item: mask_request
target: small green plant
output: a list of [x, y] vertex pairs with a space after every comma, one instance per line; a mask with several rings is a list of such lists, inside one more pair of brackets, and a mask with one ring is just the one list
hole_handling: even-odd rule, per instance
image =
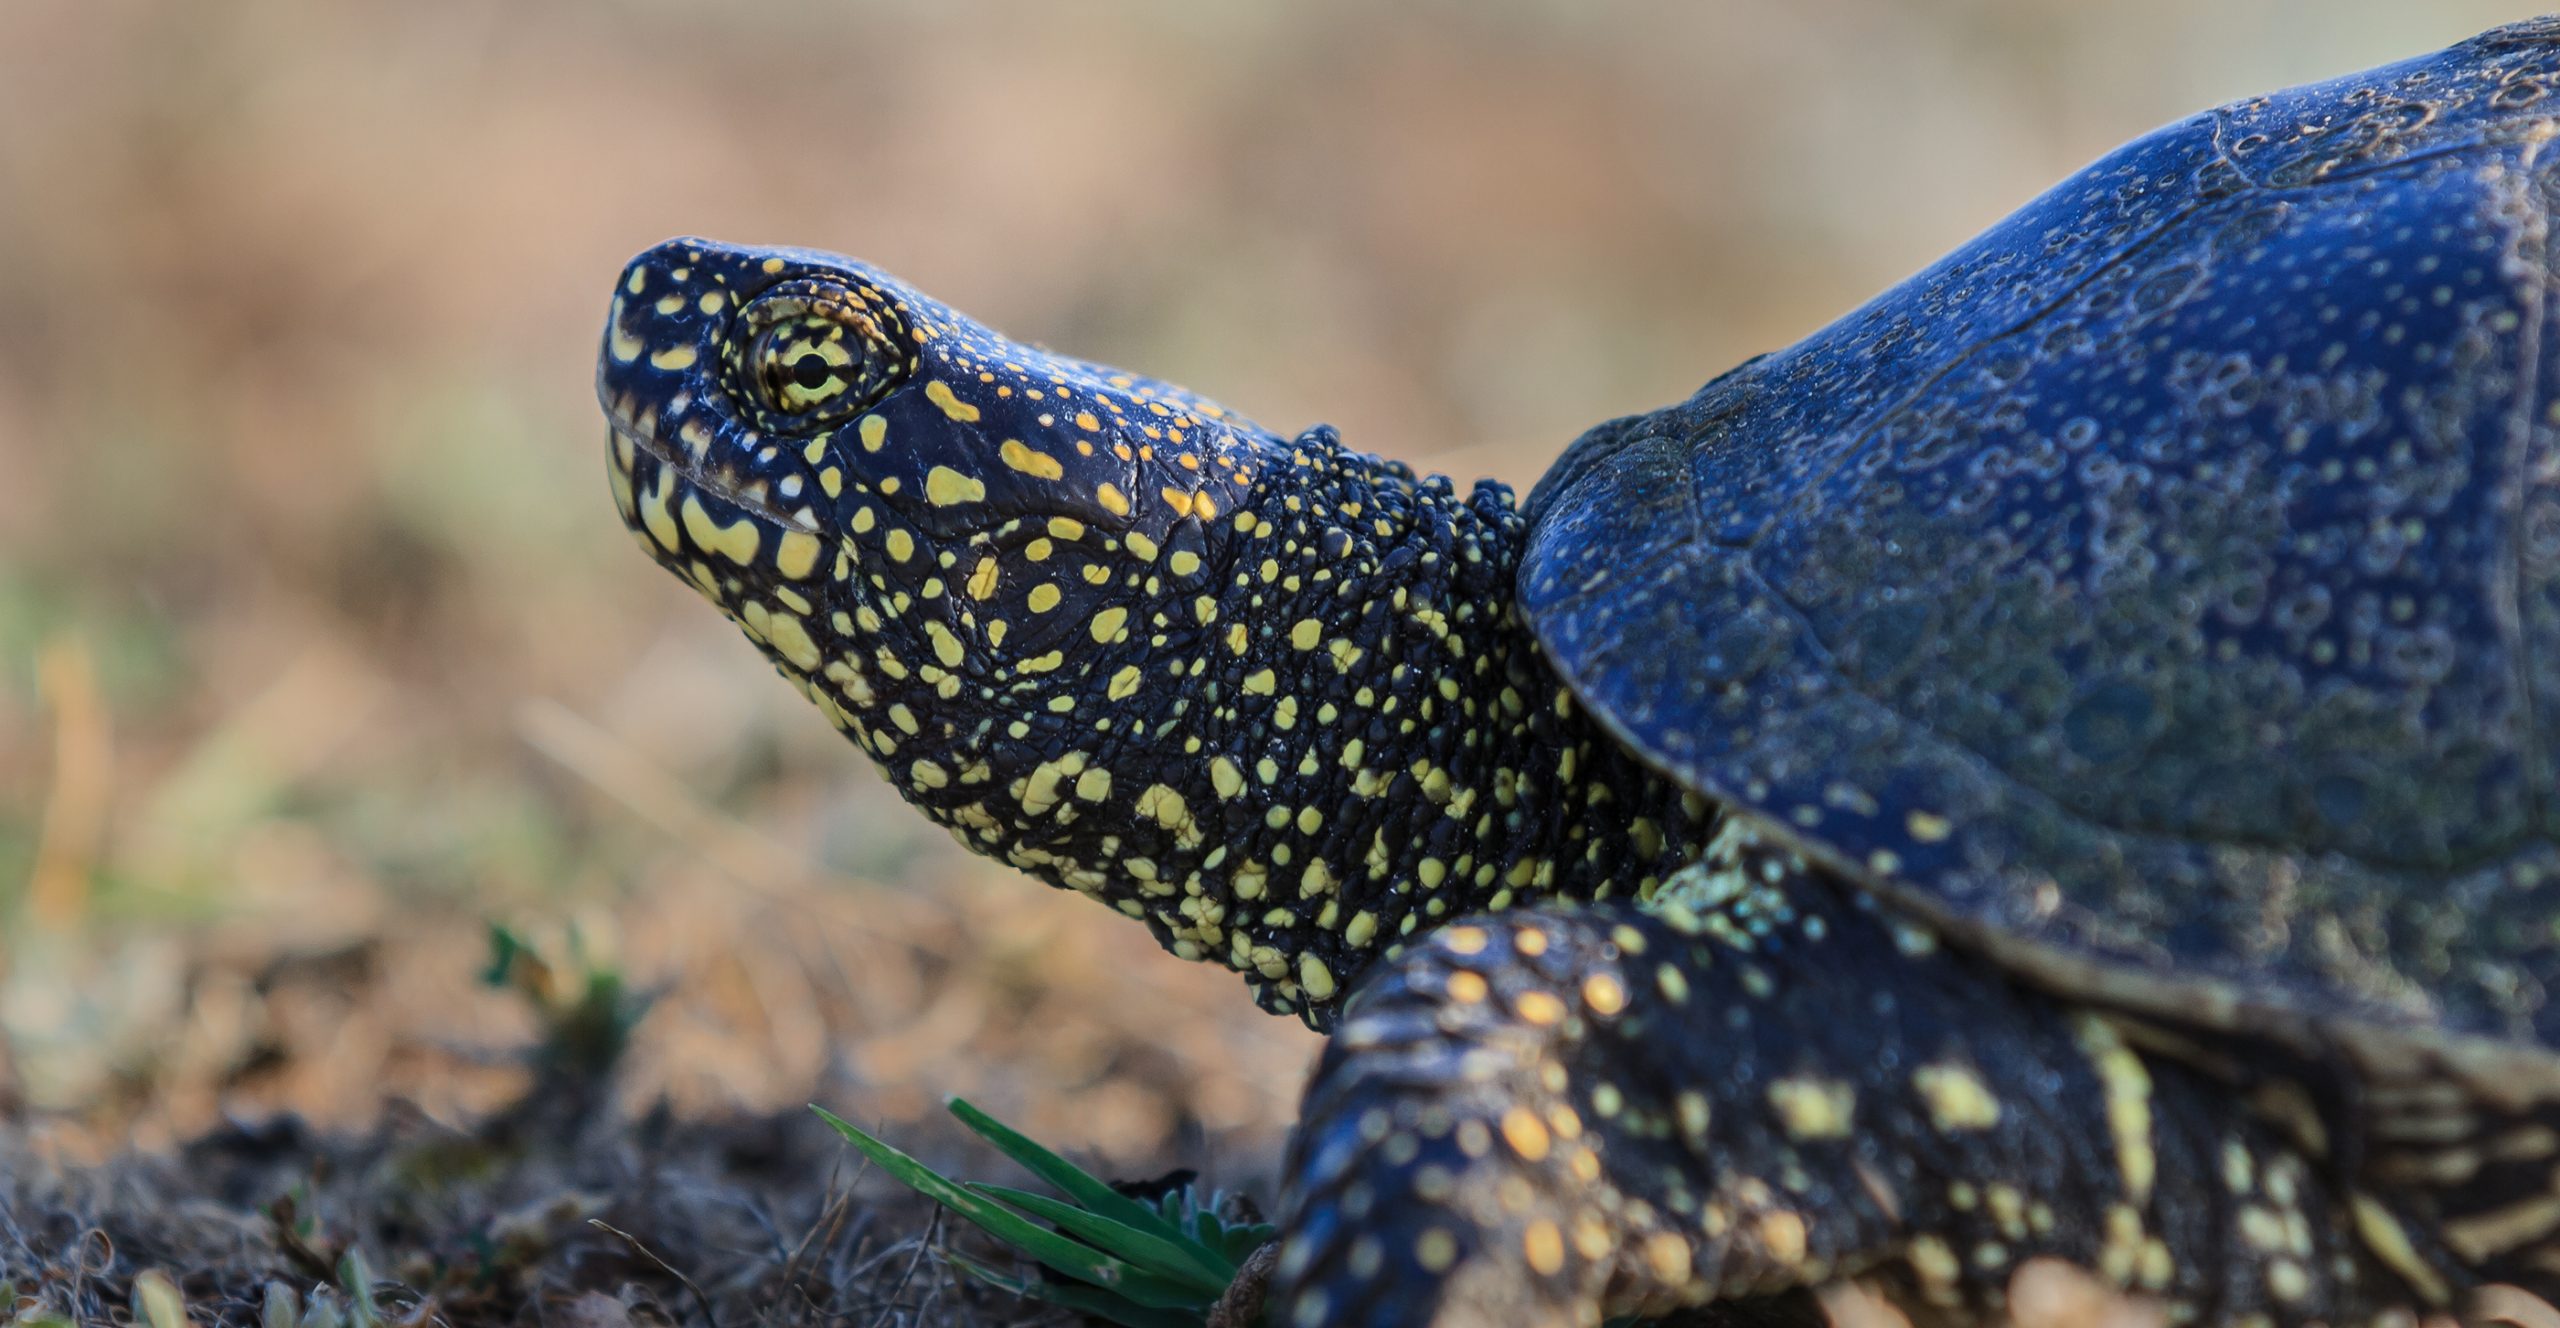
[[1065, 1280], [1012, 1277], [954, 1252], [946, 1257], [978, 1279], [1019, 1296], [1042, 1300], [1130, 1328], [1200, 1328], [1248, 1257], [1276, 1234], [1269, 1223], [1231, 1221], [1218, 1215], [1220, 1197], [1185, 1184], [1150, 1204], [1125, 1194], [956, 1097], [947, 1107], [964, 1125], [1065, 1196], [1065, 1200], [998, 1185], [952, 1180], [820, 1107], [813, 1110], [881, 1169]]
[[628, 989], [619, 968], [592, 948], [578, 931], [569, 930], [560, 963], [518, 932], [495, 922], [489, 924], [490, 957], [480, 977], [487, 987], [516, 991], [532, 1005], [545, 1031], [540, 1063], [554, 1071], [598, 1079], [608, 1074], [628, 1047], [631, 1033], [647, 1011], [650, 998]]

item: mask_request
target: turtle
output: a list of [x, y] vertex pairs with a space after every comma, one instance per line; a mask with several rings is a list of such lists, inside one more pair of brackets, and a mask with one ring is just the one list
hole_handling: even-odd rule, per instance
[[2550, 239], [2560, 181], [2560, 20], [2544, 18], [2372, 71], [2224, 105], [2136, 139], [1803, 342], [1725, 371], [1679, 404], [1602, 423], [1570, 443], [1524, 501], [1350, 448], [1330, 426], [1278, 433], [1185, 388], [1011, 340], [855, 258], [681, 237], [642, 252], [618, 278], [599, 359], [614, 502], [646, 552], [714, 602], [910, 802], [972, 849], [1138, 920], [1174, 955], [1233, 968], [1265, 1007], [1329, 1034], [1305, 1094], [1265, 1303], [1272, 1324], [1593, 1324], [1615, 1314], [1818, 1323], [1811, 1288], [1862, 1280], [1929, 1323], [1999, 1316], [2022, 1269], [2050, 1260], [2193, 1322], [2325, 1325], [2457, 1308], [2488, 1283], [2560, 1290], [2560, 323]]

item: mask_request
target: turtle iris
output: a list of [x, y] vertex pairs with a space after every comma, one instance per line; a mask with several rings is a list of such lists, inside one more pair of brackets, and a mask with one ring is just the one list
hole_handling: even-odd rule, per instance
[[904, 375], [909, 365], [901, 350], [893, 311], [852, 288], [830, 282], [789, 282], [749, 302], [740, 312], [728, 364], [733, 392], [760, 426], [777, 432], [807, 432], [834, 425], [879, 401]]

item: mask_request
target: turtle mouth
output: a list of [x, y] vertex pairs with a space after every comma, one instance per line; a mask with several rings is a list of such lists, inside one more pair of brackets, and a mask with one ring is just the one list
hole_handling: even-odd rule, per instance
[[710, 435], [707, 429], [701, 430], [703, 445], [672, 446], [655, 427], [628, 417], [623, 411], [608, 404], [606, 412], [611, 437], [622, 440], [637, 455], [649, 457], [675, 478], [681, 488], [735, 508], [771, 529], [818, 534], [818, 528], [803, 508], [800, 513], [786, 513], [772, 504], [770, 482], [760, 477], [740, 475], [735, 466], [708, 462]]

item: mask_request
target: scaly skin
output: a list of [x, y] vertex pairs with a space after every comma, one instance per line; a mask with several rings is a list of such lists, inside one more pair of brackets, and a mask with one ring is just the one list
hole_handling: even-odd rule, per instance
[[1235, 967], [1267, 1008], [1340, 1032], [1311, 1087], [1271, 1306], [1277, 1323], [1597, 1323], [1603, 1314], [1718, 1303], [1807, 1318], [1806, 1301], [1765, 1296], [1867, 1274], [1929, 1311], [1996, 1311], [2019, 1261], [2046, 1254], [2218, 1321], [2356, 1322], [2387, 1306], [2439, 1304], [2473, 1278], [2424, 1237], [2424, 1216], [2390, 1193], [2340, 1190], [2226, 1081], [2133, 1048], [2117, 1025], [1944, 946], [1642, 766], [1582, 715], [1521, 624], [1512, 589], [1525, 531], [1506, 490], [1471, 491], [1344, 448], [1327, 428], [1286, 440], [1180, 389], [1013, 343], [862, 264], [827, 254], [675, 240], [635, 258], [617, 288], [599, 371], [618, 507], [650, 554], [715, 601], [912, 802], [972, 848], [1139, 918], [1176, 955]]
[[[1142, 919], [1170, 951], [1244, 971], [1264, 1006], [1328, 1028], [1346, 983], [1383, 950], [1447, 916], [1522, 902], [1642, 892], [1693, 856], [1704, 805], [1648, 773], [1576, 713], [1510, 608], [1522, 526], [1507, 489], [1487, 482], [1470, 494], [1342, 447], [1328, 428], [1288, 441], [1187, 392], [1009, 342], [865, 267], [819, 254], [747, 251], [677, 240], [634, 261], [619, 296], [599, 383], [615, 428], [616, 500], [652, 555], [715, 599], [919, 807], [975, 849]], [[872, 310], [865, 328], [903, 330], [878, 373], [895, 385], [857, 410], [852, 395], [793, 419], [760, 394], [784, 372], [740, 373], [768, 307], [798, 308], [812, 281], [862, 293], [828, 308]]]

